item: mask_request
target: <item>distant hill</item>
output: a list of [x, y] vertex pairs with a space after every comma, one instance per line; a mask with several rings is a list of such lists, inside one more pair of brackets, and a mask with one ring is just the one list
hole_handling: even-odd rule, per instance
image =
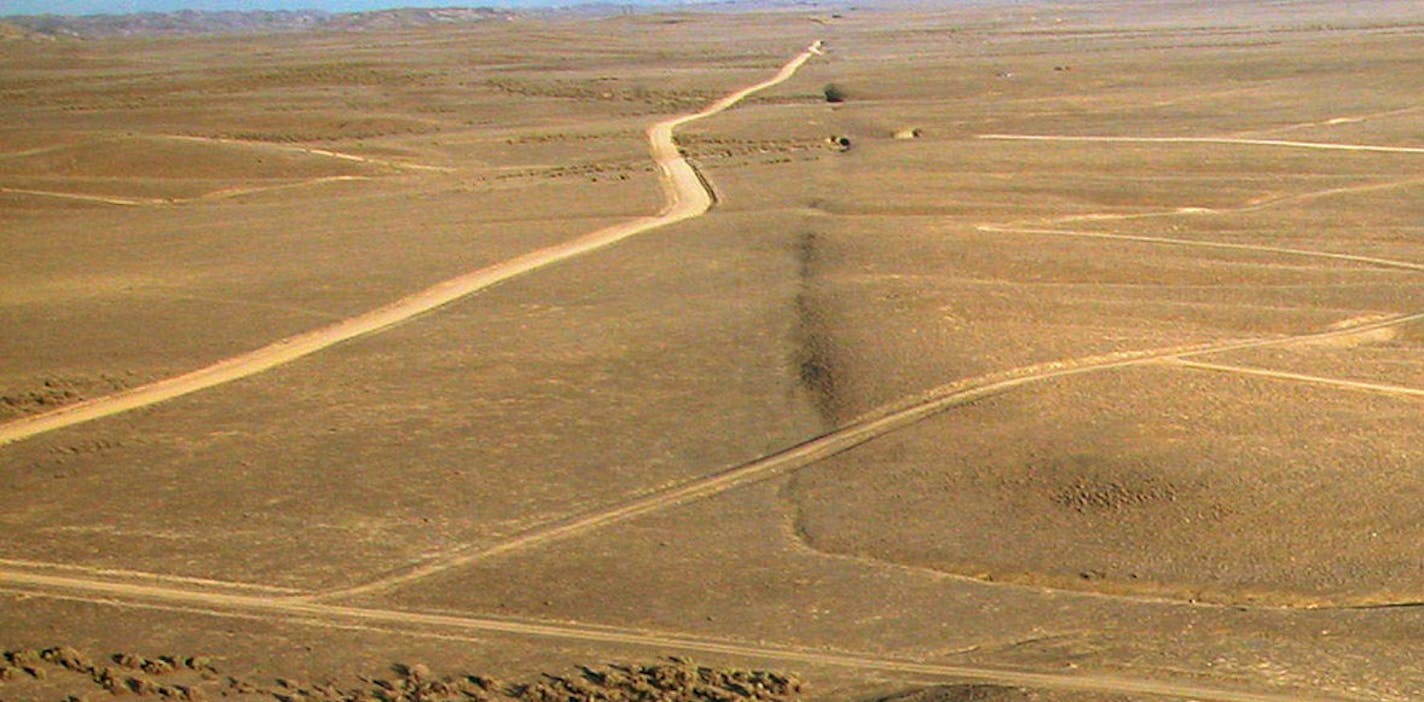
[[515, 15], [514, 10], [486, 8], [407, 8], [358, 13], [331, 15], [325, 27], [353, 30], [380, 29], [463, 23], [507, 19]]
[[785, 10], [837, 7], [843, 0], [568, 0], [567, 4], [536, 3], [523, 8], [461, 7], [406, 8], [350, 13], [335, 13], [317, 10], [183, 11], [95, 15], [51, 15], [7, 16], [0, 23], [0, 41], [27, 39], [133, 37], [320, 31], [356, 31], [409, 28], [501, 20], [524, 16], [554, 16], [589, 18], [647, 12]]
[[333, 31], [358, 31], [501, 20], [513, 16], [513, 11], [488, 8], [410, 8], [357, 13], [331, 13], [319, 11], [234, 11], [211, 12], [187, 10], [175, 12], [72, 16], [46, 15], [8, 17], [0, 26], [0, 40], [43, 37], [66, 37], [95, 38], [125, 36], [171, 36], [211, 34], [258, 33], [324, 30]]
[[23, 41], [40, 41], [53, 40], [52, 36], [31, 30], [13, 23], [7, 22], [0, 22], [0, 42]]

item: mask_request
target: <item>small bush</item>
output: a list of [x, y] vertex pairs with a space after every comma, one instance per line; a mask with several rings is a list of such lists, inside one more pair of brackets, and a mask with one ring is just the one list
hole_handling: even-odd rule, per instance
[[841, 103], [845, 101], [846, 97], [844, 90], [835, 84], [826, 84], [823, 89], [825, 100], [829, 103]]

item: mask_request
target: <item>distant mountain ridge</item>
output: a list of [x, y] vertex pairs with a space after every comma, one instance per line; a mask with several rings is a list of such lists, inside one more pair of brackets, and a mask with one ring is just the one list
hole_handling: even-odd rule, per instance
[[7, 21], [0, 21], [0, 43], [14, 41], [35, 41], [54, 40], [53, 36], [34, 31]]
[[0, 32], [0, 38], [18, 37], [22, 33], [32, 37], [64, 37], [93, 38], [131, 36], [173, 36], [211, 34], [256, 33], [324, 30], [331, 31], [358, 31], [502, 20], [516, 16], [514, 11], [486, 7], [466, 8], [406, 8], [354, 13], [334, 13], [312, 10], [203, 11], [187, 10], [172, 12], [73, 16], [51, 15], [14, 16], [3, 18], [9, 29]]

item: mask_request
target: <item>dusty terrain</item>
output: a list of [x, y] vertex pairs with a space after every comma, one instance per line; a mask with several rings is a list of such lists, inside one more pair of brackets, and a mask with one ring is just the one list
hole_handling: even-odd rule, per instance
[[975, 4], [520, 19], [451, 26], [206, 37], [5, 40], [0, 55], [0, 482], [8, 496], [0, 517], [0, 699], [55, 699], [120, 690], [176, 699], [556, 699], [1093, 700], [1412, 700], [1424, 695], [1424, 245], [1417, 202], [1424, 189], [1422, 13], [1409, 2], [1353, 4]]

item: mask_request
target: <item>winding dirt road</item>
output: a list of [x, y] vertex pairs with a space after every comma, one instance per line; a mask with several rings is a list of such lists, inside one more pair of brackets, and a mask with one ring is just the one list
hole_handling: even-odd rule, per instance
[[[1052, 673], [930, 663], [853, 653], [831, 653], [771, 645], [704, 639], [680, 634], [564, 623], [439, 614], [331, 604], [319, 600], [376, 593], [475, 561], [554, 541], [729, 490], [813, 463], [957, 406], [1028, 384], [1066, 376], [1140, 365], [1167, 363], [1203, 371], [1242, 373], [1400, 395], [1420, 395], [1420, 390], [1191, 361], [1187, 358], [1243, 349], [1285, 345], [1360, 334], [1424, 319], [1424, 313], [1367, 321], [1314, 334], [1226, 341], [1214, 344], [1128, 352], [1033, 365], [949, 384], [870, 413], [839, 429], [755, 461], [660, 492], [534, 528], [494, 545], [471, 546], [382, 579], [349, 588], [308, 595], [271, 591], [259, 595], [225, 583], [175, 578], [154, 582], [134, 582], [125, 571], [96, 571], [88, 575], [36, 571], [35, 565], [17, 561], [0, 562], [0, 591], [95, 603], [113, 603], [166, 610], [303, 622], [312, 626], [381, 628], [416, 635], [511, 635], [717, 654], [936, 679], [969, 680], [1055, 689], [1168, 696], [1225, 702], [1274, 702], [1340, 699], [1281, 693], [1263, 693], [1087, 673]], [[647, 129], [653, 158], [661, 170], [666, 206], [657, 216], [638, 218], [447, 281], [360, 316], [278, 342], [191, 373], [0, 426], [0, 446], [55, 429], [149, 405], [251, 375], [298, 359], [343, 341], [379, 331], [500, 282], [613, 244], [639, 233], [701, 215], [714, 204], [713, 193], [679, 152], [672, 135], [677, 126], [721, 112], [749, 95], [787, 80], [820, 49], [818, 41], [765, 81], [730, 94], [700, 112], [658, 122]], [[1162, 244], [1202, 246], [1334, 259], [1421, 272], [1420, 264], [1359, 256], [1229, 243], [985, 225], [982, 230], [1115, 239]], [[1424, 153], [1424, 148], [1326, 144], [1254, 139], [1086, 137], [986, 135], [980, 138], [999, 139], [1245, 144], [1338, 150]]]
[[123, 198], [123, 197], [31, 189], [0, 187], [0, 193], [4, 193], [61, 199], [65, 199], [130, 207], [167, 204], [169, 201], [159, 198]]
[[714, 196], [691, 165], [681, 155], [672, 135], [678, 126], [723, 112], [749, 95], [785, 82], [820, 49], [819, 40], [782, 67], [773, 77], [727, 95], [701, 111], [657, 122], [647, 129], [652, 157], [660, 169], [666, 205], [658, 215], [638, 218], [589, 233], [581, 237], [451, 279], [367, 313], [299, 335], [288, 337], [263, 347], [185, 374], [110, 395], [96, 398], [0, 425], [0, 446], [47, 432], [154, 404], [269, 370], [354, 338], [375, 333], [509, 279], [601, 249], [638, 234], [702, 215], [713, 206]]

